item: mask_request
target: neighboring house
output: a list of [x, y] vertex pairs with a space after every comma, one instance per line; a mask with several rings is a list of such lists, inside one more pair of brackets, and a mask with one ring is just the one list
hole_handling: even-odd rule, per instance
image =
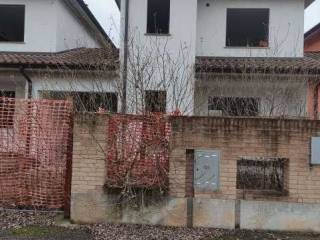
[[[316, 117], [317, 106], [309, 102], [320, 73], [320, 63], [314, 59], [304, 55], [304, 9], [314, 1], [296, 0], [264, 0], [260, 1], [248, 0], [142, 0], [118, 0], [117, 3], [121, 10], [121, 26], [120, 61], [124, 70], [123, 81], [127, 84], [126, 95], [127, 112], [135, 112], [166, 109], [168, 113], [178, 110], [186, 114], [193, 115], [268, 116]], [[143, 89], [137, 93], [134, 89], [141, 85]], [[148, 63], [143, 65], [142, 60]], [[150, 108], [150, 106], [163, 106]]]
[[317, 51], [320, 52], [320, 23], [319, 23], [307, 32], [305, 34], [305, 44], [304, 48], [305, 52], [313, 52]]
[[[309, 81], [308, 100], [308, 110], [309, 116], [314, 118], [316, 119], [320, 119], [320, 81], [319, 77], [315, 77]], [[320, 63], [320, 51], [315, 51], [317, 52], [306, 52], [305, 55], [306, 57], [311, 58]]]
[[[112, 104], [112, 111], [117, 110], [117, 95], [113, 83], [117, 77], [116, 66], [117, 50], [108, 36], [82, 0], [0, 0], [0, 82], [1, 96], [23, 97], [30, 97], [39, 98], [45, 96], [53, 98], [61, 98], [58, 93], [69, 92], [71, 96], [75, 92], [81, 92], [81, 97], [83, 101], [91, 97], [98, 99], [96, 95], [109, 93], [110, 99], [116, 102]], [[99, 77], [96, 72], [103, 67], [107, 72]]]

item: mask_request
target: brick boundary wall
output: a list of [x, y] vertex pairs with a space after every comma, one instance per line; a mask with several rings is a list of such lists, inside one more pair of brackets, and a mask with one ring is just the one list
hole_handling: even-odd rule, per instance
[[[310, 166], [310, 155], [311, 137], [320, 136], [320, 121], [300, 120], [240, 118], [217, 118], [195, 117], [177, 117], [169, 119], [172, 124], [171, 151], [170, 166], [175, 166], [176, 171], [170, 171], [170, 195], [185, 197], [186, 182], [190, 182], [191, 175], [186, 176], [184, 170], [187, 166], [186, 159], [186, 149], [207, 149], [220, 150], [222, 154], [221, 158], [220, 173], [220, 188], [217, 192], [195, 193], [195, 196], [219, 199], [241, 199], [244, 197], [237, 193], [236, 185], [237, 171], [237, 161], [242, 157], [246, 157], [263, 158], [268, 157], [289, 159], [287, 174], [287, 189], [289, 192], [288, 196], [272, 197], [264, 196], [261, 200], [271, 200], [289, 202], [320, 203], [320, 166]], [[248, 200], [254, 198], [250, 196], [246, 196]]]
[[103, 192], [103, 188], [106, 178], [106, 157], [105, 153], [106, 145], [106, 121], [108, 121], [108, 116], [106, 115], [83, 114], [75, 116], [74, 126], [73, 145], [72, 179], [71, 198], [71, 217], [81, 222], [91, 222], [102, 221], [105, 216], [103, 202], [99, 205], [99, 201], [102, 201]]
[[[311, 137], [320, 136], [320, 121], [302, 120], [243, 118], [180, 117], [167, 117], [173, 130], [170, 141], [169, 196], [157, 205], [143, 206], [133, 208], [129, 206], [114, 206], [110, 200], [114, 197], [104, 190], [106, 175], [106, 157], [103, 149], [108, 149], [106, 142], [106, 124], [109, 120], [107, 115], [88, 115], [77, 116], [74, 126], [73, 176], [72, 180], [71, 205], [71, 217], [73, 221], [90, 223], [107, 222], [185, 226], [233, 228], [238, 224], [241, 228], [283, 230], [309, 230], [320, 231], [320, 221], [318, 217], [320, 213], [320, 166], [310, 166], [310, 149]], [[288, 166], [285, 173], [286, 177], [285, 183], [288, 190], [288, 195], [280, 196], [263, 196], [247, 195], [243, 197], [236, 188], [237, 162], [242, 157], [261, 157], [284, 158], [289, 159]], [[221, 151], [219, 190], [215, 192], [195, 192], [193, 197], [193, 165], [192, 150], [217, 150]], [[276, 210], [270, 215], [271, 208]]]

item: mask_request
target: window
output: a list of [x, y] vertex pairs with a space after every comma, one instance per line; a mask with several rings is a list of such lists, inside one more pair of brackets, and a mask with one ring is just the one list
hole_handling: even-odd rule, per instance
[[268, 47], [269, 41], [269, 9], [227, 9], [227, 27], [226, 46], [235, 47]]
[[10, 91], [0, 90], [0, 97], [3, 98], [3, 97], [8, 98], [15, 98], [15, 91]]
[[73, 95], [73, 98], [76, 111], [81, 112], [97, 112], [100, 110], [98, 109], [113, 112], [117, 112], [117, 94], [113, 93], [103, 93], [101, 94], [97, 93], [93, 93], [81, 92]]
[[0, 90], [0, 128], [3, 128], [12, 127], [14, 123], [15, 101], [14, 99], [15, 97], [15, 92], [13, 91], [4, 91]]
[[0, 5], [0, 42], [23, 42], [24, 40], [24, 35], [25, 15], [25, 6], [23, 5]]
[[148, 4], [147, 25], [147, 33], [150, 34], [169, 34], [170, 9], [170, 0], [148, 0]]
[[248, 190], [273, 191], [278, 192], [284, 192], [285, 188], [285, 167], [288, 162], [288, 159], [273, 158], [253, 159], [244, 158], [239, 160], [237, 164], [237, 189]]
[[97, 112], [101, 110], [112, 112], [117, 112], [117, 108], [118, 100], [116, 93], [102, 93], [80, 92], [70, 92], [48, 91], [44, 91], [40, 94], [42, 94], [42, 98], [47, 99], [52, 99], [61, 100], [70, 99], [73, 101], [75, 110], [77, 112]]
[[145, 108], [146, 112], [166, 112], [166, 92], [164, 91], [146, 91], [145, 94]]
[[259, 112], [259, 99], [253, 98], [228, 97], [210, 97], [209, 100], [208, 104], [208, 108], [209, 112], [212, 111], [220, 111], [222, 116], [258, 116]]

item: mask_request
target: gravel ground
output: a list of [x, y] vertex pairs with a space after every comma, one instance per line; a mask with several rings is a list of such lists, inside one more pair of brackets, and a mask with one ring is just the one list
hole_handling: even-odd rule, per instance
[[55, 226], [63, 223], [61, 213], [53, 212], [49, 212], [31, 211], [25, 212], [13, 210], [0, 210], [0, 240], [94, 240], [92, 234], [90, 234], [89, 229], [81, 229], [78, 227], [77, 229]]
[[[320, 240], [320, 234], [304, 233], [263, 232], [261, 231], [231, 231], [211, 229], [193, 229], [183, 228], [161, 227], [134, 225], [108, 224], [86, 225], [80, 227], [64, 223], [57, 213], [35, 212], [8, 211], [0, 210], [0, 240]], [[67, 227], [61, 227], [65, 225]]]
[[33, 225], [42, 226], [50, 226], [54, 225], [56, 217], [58, 216], [58, 213], [50, 212], [31, 211], [25, 212], [20, 211], [16, 210], [1, 210], [0, 208], [0, 231], [4, 231], [4, 230]]
[[319, 240], [320, 238], [320, 234], [306, 233], [297, 233], [277, 232], [255, 231], [242, 231], [238, 230], [240, 231], [233, 231], [229, 232], [225, 231], [225, 233], [217, 239], [213, 238], [209, 238], [208, 240]]
[[89, 227], [96, 240], [137, 240], [320, 240], [320, 234], [306, 233], [295, 233], [277, 232], [255, 231], [247, 231], [237, 230], [233, 231], [212, 229], [197, 229], [177, 228], [157, 227], [133, 225], [97, 225]]
[[160, 227], [156, 227], [143, 225], [124, 225], [110, 224], [108, 225], [101, 225], [87, 226], [93, 234], [95, 240], [153, 240], [200, 240], [219, 239], [219, 236], [222, 236], [223, 230], [205, 229], [196, 229], [180, 228]]

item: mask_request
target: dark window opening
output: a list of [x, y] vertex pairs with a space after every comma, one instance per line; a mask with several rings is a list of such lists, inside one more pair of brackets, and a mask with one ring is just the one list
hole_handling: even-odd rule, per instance
[[255, 190], [268, 191], [283, 192], [285, 189], [285, 183], [284, 185], [285, 177], [285, 167], [289, 159], [269, 158], [267, 159], [261, 159], [257, 160], [253, 159], [242, 159], [238, 161], [237, 166], [237, 189], [246, 190]]
[[0, 42], [23, 42], [24, 40], [25, 15], [25, 6], [23, 5], [0, 5]]
[[166, 92], [164, 91], [146, 91], [145, 94], [145, 108], [146, 112], [166, 112]]
[[269, 43], [269, 9], [227, 9], [227, 27], [226, 46], [237, 47], [268, 47]]
[[208, 108], [209, 111], [221, 111], [222, 116], [258, 116], [259, 112], [259, 99], [255, 98], [250, 98], [230, 97], [209, 97]]
[[118, 98], [116, 93], [102, 93], [80, 92], [71, 92], [49, 91], [42, 91], [42, 98], [46, 99], [65, 100], [72, 100], [74, 105], [74, 110], [77, 112], [99, 112], [104, 111], [116, 113], [117, 112]]
[[0, 128], [3, 128], [12, 127], [14, 123], [15, 102], [15, 92], [13, 91], [4, 91], [0, 90]]
[[15, 91], [8, 91], [0, 90], [0, 97], [11, 98], [15, 98]]
[[148, 5], [147, 26], [147, 33], [152, 34], [169, 34], [170, 11], [170, 0], [148, 0]]

